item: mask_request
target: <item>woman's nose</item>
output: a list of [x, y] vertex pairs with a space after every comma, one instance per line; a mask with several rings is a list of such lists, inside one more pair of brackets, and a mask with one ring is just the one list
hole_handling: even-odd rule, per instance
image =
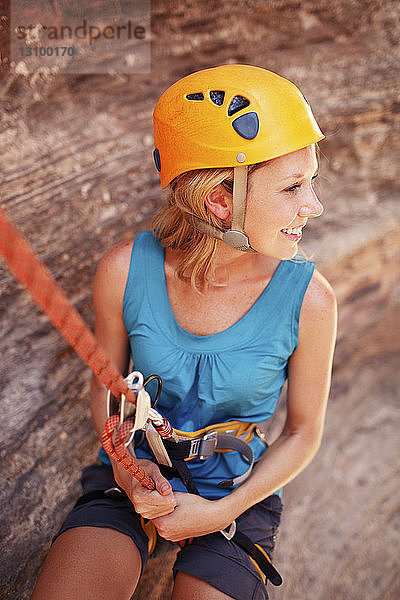
[[323, 206], [318, 199], [317, 195], [315, 194], [314, 190], [310, 190], [309, 194], [307, 194], [307, 198], [303, 202], [299, 210], [299, 216], [311, 218], [320, 216], [323, 212], [324, 209]]

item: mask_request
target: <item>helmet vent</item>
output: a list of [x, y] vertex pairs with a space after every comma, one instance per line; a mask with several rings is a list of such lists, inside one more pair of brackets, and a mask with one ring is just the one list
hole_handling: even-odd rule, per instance
[[200, 101], [204, 100], [204, 96], [203, 93], [199, 92], [200, 93], [195, 93], [187, 94], [186, 97], [189, 100]]
[[241, 115], [233, 120], [232, 125], [236, 132], [242, 137], [249, 140], [253, 139], [257, 136], [259, 128], [259, 121], [258, 116], [256, 112], [250, 112], [245, 114]]
[[225, 93], [224, 91], [220, 91], [214, 90], [215, 91], [210, 91], [210, 97], [213, 103], [219, 106], [221, 106], [222, 105], [224, 101]]
[[228, 115], [230, 116], [234, 114], [244, 108], [248, 106], [250, 103], [245, 97], [238, 95], [232, 99], [232, 100], [228, 108]]
[[156, 147], [153, 152], [153, 156], [155, 164], [156, 167], [159, 172], [161, 171], [161, 163], [159, 150]]

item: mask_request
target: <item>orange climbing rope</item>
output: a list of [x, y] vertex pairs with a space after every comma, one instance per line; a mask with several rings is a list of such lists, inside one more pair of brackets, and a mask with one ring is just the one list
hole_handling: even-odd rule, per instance
[[[11, 271], [19, 282], [24, 285], [34, 300], [75, 351], [89, 367], [97, 377], [115, 397], [119, 398], [124, 394], [127, 401], [135, 404], [136, 398], [134, 392], [129, 389], [121, 374], [111, 363], [99, 345], [93, 334], [79, 314], [70, 303], [44, 264], [35, 256], [29, 243], [17, 230], [8, 218], [0, 204], [0, 252]], [[129, 424], [124, 423], [119, 427], [120, 417], [112, 416], [107, 419], [102, 437], [102, 441], [106, 450], [111, 458], [118, 462], [144, 486], [151, 490], [155, 488], [153, 480], [134, 460], [125, 448], [125, 440], [130, 433]]]

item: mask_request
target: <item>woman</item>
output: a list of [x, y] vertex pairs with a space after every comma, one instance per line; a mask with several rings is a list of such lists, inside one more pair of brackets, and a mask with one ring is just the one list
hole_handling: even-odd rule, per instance
[[[308, 220], [323, 212], [311, 184], [318, 171], [317, 143], [323, 136], [302, 93], [291, 83], [270, 71], [246, 65], [225, 65], [191, 74], [171, 86], [161, 97], [154, 112], [155, 162], [164, 188], [170, 185], [169, 201], [154, 220], [154, 232], [142, 232], [131, 242], [123, 242], [107, 253], [98, 267], [94, 290], [97, 338], [122, 372], [126, 371], [129, 346], [134, 367], [148, 377], [153, 371], [163, 378], [163, 391], [158, 407], [176, 429], [201, 435], [228, 421], [240, 436], [240, 423], [254, 424], [268, 420], [275, 410], [283, 384], [288, 379], [288, 414], [281, 434], [268, 448], [251, 425], [245, 427], [248, 441], [258, 464], [251, 470], [240, 452], [214, 452], [206, 459], [197, 456], [186, 464], [199, 494], [187, 492], [179, 476], [169, 480], [162, 475], [146, 443], [136, 448], [137, 460], [153, 478], [157, 489], [149, 492], [117, 464], [111, 464], [104, 452], [99, 453], [102, 464], [85, 469], [83, 479], [85, 494], [62, 527], [46, 561], [32, 598], [103, 598], [128, 599], [134, 591], [148, 554], [148, 540], [138, 515], [150, 520], [162, 538], [173, 541], [189, 540], [177, 556], [172, 599], [268, 598], [260, 567], [242, 547], [219, 533], [233, 523], [265, 554], [271, 554], [281, 511], [280, 489], [305, 468], [319, 448], [328, 396], [336, 329], [336, 305], [333, 291], [311, 262], [299, 257], [298, 244]], [[106, 418], [104, 387], [94, 378], [90, 397], [95, 427], [100, 434]], [[126, 494], [108, 490], [117, 484]]]

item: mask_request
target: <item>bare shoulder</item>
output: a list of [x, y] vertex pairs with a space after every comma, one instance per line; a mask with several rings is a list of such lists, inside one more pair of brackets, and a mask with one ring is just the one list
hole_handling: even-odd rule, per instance
[[119, 243], [107, 251], [100, 261], [98, 265], [94, 282], [94, 295], [95, 305], [98, 301], [103, 302], [109, 300], [110, 302], [114, 301], [120, 303], [125, 289], [129, 271], [132, 249], [134, 239], [130, 239]]
[[335, 311], [337, 303], [335, 294], [330, 284], [324, 276], [319, 271], [315, 270], [305, 294], [302, 309], [306, 310], [327, 312]]
[[303, 326], [312, 327], [321, 327], [335, 330], [337, 317], [337, 302], [335, 294], [330, 284], [327, 280], [319, 271], [315, 270], [305, 294], [301, 310], [300, 317]]
[[96, 278], [111, 280], [114, 284], [123, 280], [127, 277], [129, 269], [134, 238], [121, 242], [111, 248], [104, 254], [99, 263], [97, 269]]

